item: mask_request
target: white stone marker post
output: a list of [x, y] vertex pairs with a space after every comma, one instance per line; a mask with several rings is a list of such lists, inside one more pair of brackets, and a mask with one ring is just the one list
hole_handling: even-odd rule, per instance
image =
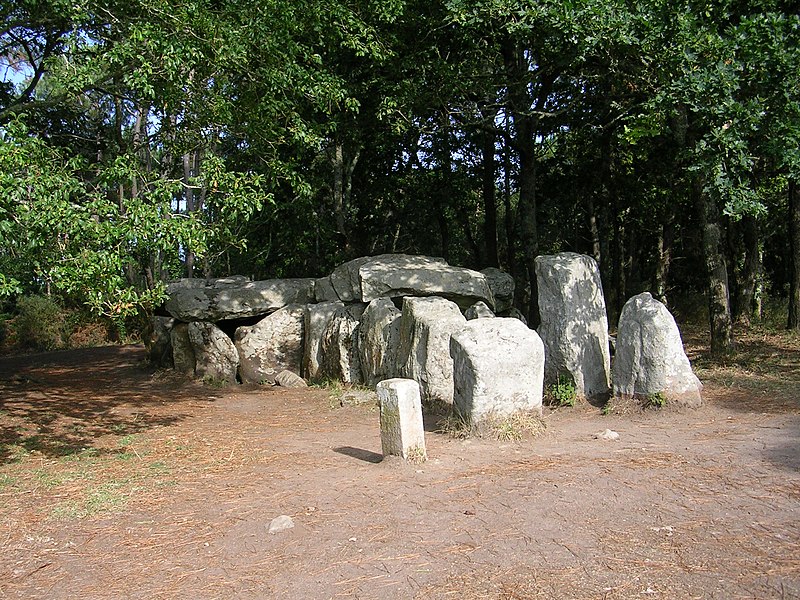
[[414, 462], [420, 462], [427, 459], [425, 444], [420, 391], [418, 383], [411, 379], [394, 378], [379, 382], [376, 387], [380, 405], [380, 418], [382, 449], [384, 456], [395, 455]]

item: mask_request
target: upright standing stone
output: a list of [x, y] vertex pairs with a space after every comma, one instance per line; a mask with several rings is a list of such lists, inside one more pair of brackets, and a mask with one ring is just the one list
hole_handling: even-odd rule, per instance
[[614, 396], [644, 398], [661, 393], [668, 402], [689, 407], [701, 406], [701, 383], [693, 372], [688, 358], [685, 353], [677, 324], [666, 306], [646, 292], [628, 299], [620, 315], [613, 370]]
[[322, 376], [321, 368], [322, 364], [322, 341], [328, 325], [336, 311], [345, 307], [341, 301], [336, 300], [307, 305], [305, 309], [304, 328], [305, 341], [304, 348], [303, 368], [302, 375], [312, 381], [319, 380]]
[[518, 412], [533, 412], [541, 414], [542, 406], [544, 366], [544, 346], [538, 334], [516, 319], [511, 318], [473, 319], [451, 337], [450, 349], [454, 365], [454, 405], [456, 412], [468, 421], [474, 423], [494, 417], [506, 417]]
[[515, 288], [515, 283], [514, 279], [510, 274], [493, 267], [488, 267], [480, 271], [486, 278], [493, 295], [495, 301], [495, 305], [494, 309], [496, 314], [502, 313], [511, 309], [513, 305]]
[[397, 356], [399, 347], [401, 311], [397, 309], [390, 298], [381, 298], [371, 301], [362, 315], [359, 327], [359, 339], [358, 346], [361, 366], [365, 385], [372, 387], [380, 381], [397, 376]]
[[201, 379], [230, 384], [236, 383], [236, 376], [239, 363], [239, 356], [233, 341], [220, 329], [212, 323], [200, 322], [193, 322], [188, 325], [188, 335], [194, 351], [195, 361], [195, 376]]
[[607, 316], [599, 270], [596, 263], [591, 257], [568, 252], [555, 255], [543, 255], [535, 259], [538, 293], [538, 301], [541, 323], [537, 330], [545, 346], [545, 386], [557, 383], [560, 376], [569, 376], [575, 384], [577, 395], [590, 397], [606, 397], [610, 389], [610, 358]]
[[365, 309], [365, 304], [352, 304], [338, 309], [331, 318], [323, 335], [321, 346], [321, 376], [347, 383], [359, 384], [363, 382], [358, 349], [358, 330], [360, 319]]
[[422, 298], [404, 297], [400, 328], [400, 348], [399, 352], [400, 374], [404, 377], [419, 382], [423, 399], [453, 403], [453, 363], [450, 353], [450, 336], [463, 327], [466, 321], [456, 304], [439, 297], [428, 297]]
[[393, 455], [418, 461], [425, 460], [426, 455], [423, 420], [419, 385], [413, 380], [395, 378], [379, 382], [375, 388], [379, 399], [382, 450], [384, 455]]
[[303, 352], [303, 334], [305, 306], [292, 305], [281, 309], [266, 317], [253, 326], [243, 326], [236, 329], [234, 339], [240, 358], [239, 370], [242, 381], [246, 383], [264, 383], [275, 384], [275, 375], [284, 370], [289, 370], [299, 374], [302, 368]]
[[175, 370], [190, 377], [194, 377], [195, 373], [195, 356], [193, 347], [188, 334], [188, 323], [176, 323], [170, 331], [170, 337], [173, 356], [173, 362]]
[[171, 339], [171, 331], [176, 322], [172, 317], [152, 316], [150, 323], [150, 328], [146, 335], [145, 343], [148, 351], [149, 362], [154, 366], [169, 368], [173, 367], [173, 361]]

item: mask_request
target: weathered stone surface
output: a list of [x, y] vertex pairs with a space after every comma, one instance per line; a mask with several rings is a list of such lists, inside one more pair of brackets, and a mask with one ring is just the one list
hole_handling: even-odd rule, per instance
[[495, 301], [495, 312], [499, 313], [507, 311], [511, 309], [513, 305], [515, 289], [515, 281], [511, 275], [494, 267], [489, 267], [480, 271], [484, 275], [491, 290]]
[[329, 323], [336, 311], [344, 307], [343, 303], [337, 300], [306, 305], [305, 310], [305, 342], [302, 374], [311, 381], [316, 381], [322, 377], [321, 369], [322, 359], [322, 340]]
[[392, 300], [384, 297], [371, 301], [362, 315], [359, 327], [359, 337], [358, 348], [364, 383], [371, 387], [383, 380], [393, 378], [397, 373], [397, 358], [400, 336], [400, 321], [401, 311], [396, 308]]
[[599, 271], [596, 262], [590, 257], [573, 253], [563, 253], [555, 255], [545, 255], [537, 257], [535, 262], [539, 297], [538, 301], [541, 323], [537, 330], [545, 346], [545, 385], [556, 383], [561, 375], [568, 375], [574, 381], [577, 393], [590, 398], [606, 396], [610, 389], [610, 360], [607, 317]]
[[321, 345], [321, 373], [323, 377], [344, 382], [357, 384], [362, 383], [362, 376], [358, 350], [358, 329], [360, 319], [366, 307], [364, 304], [353, 304], [337, 310], [331, 318], [324, 332]]
[[252, 326], [243, 326], [236, 329], [234, 340], [240, 359], [239, 373], [243, 382], [252, 383], [275, 383], [275, 375], [284, 370], [289, 370], [297, 373], [301, 371], [303, 356], [304, 324], [305, 306], [290, 305], [271, 314]]
[[340, 300], [331, 282], [330, 276], [322, 278], [315, 279], [315, 298], [317, 303], [336, 301]]
[[361, 298], [365, 303], [381, 297], [437, 296], [451, 300], [465, 309], [477, 301], [485, 301], [490, 307], [494, 306], [494, 300], [487, 279], [482, 273], [459, 267], [450, 266], [439, 259], [421, 256], [395, 255], [385, 255], [371, 258], [360, 266], [359, 273], [361, 284]]
[[231, 384], [235, 383], [239, 359], [237, 350], [232, 340], [220, 329], [211, 323], [203, 322], [193, 322], [188, 325], [188, 336], [194, 350], [195, 362], [195, 376], [200, 379]]
[[366, 256], [357, 258], [347, 262], [339, 266], [333, 271], [329, 277], [332, 286], [337, 296], [341, 301], [345, 302], [362, 301], [361, 282], [359, 276], [359, 269], [365, 263], [373, 259], [373, 257]]
[[194, 350], [188, 334], [188, 323], [177, 323], [171, 328], [170, 337], [173, 356], [173, 362], [175, 370], [187, 376], [194, 377], [195, 371], [195, 359]]
[[304, 379], [292, 371], [286, 370], [279, 372], [275, 377], [275, 381], [278, 386], [289, 388], [298, 388], [307, 387], [307, 384]]
[[624, 306], [620, 316], [613, 371], [613, 387], [615, 396], [634, 397], [646, 397], [661, 393], [669, 403], [692, 407], [700, 407], [702, 385], [692, 370], [689, 360], [685, 353], [680, 333], [673, 317], [666, 306], [646, 292], [630, 298]]
[[423, 462], [427, 458], [426, 453], [420, 391], [417, 382], [407, 379], [394, 378], [377, 383], [376, 390], [379, 400], [382, 449], [384, 456], [392, 455]]
[[302, 304], [315, 302], [314, 279], [279, 279], [250, 282], [238, 277], [212, 280], [198, 279], [186, 279], [171, 283], [167, 288], [168, 300], [163, 307], [174, 317], [183, 321], [203, 321], [212, 322], [264, 315], [291, 304]]
[[521, 411], [541, 413], [544, 375], [544, 346], [538, 334], [516, 319], [509, 318], [474, 319], [450, 337], [450, 350], [454, 367], [454, 406], [458, 414], [471, 422], [478, 422], [488, 418], [508, 416]]
[[148, 359], [152, 365], [158, 367], [173, 368], [173, 361], [171, 339], [171, 330], [175, 323], [175, 319], [169, 317], [157, 316], [153, 316], [151, 319], [150, 329], [147, 333], [145, 341], [148, 353]]
[[523, 324], [528, 325], [526, 317], [517, 308], [513, 307], [505, 311], [497, 313], [496, 316], [501, 317], [514, 318], [521, 321]]
[[294, 521], [290, 516], [286, 515], [280, 515], [280, 516], [273, 518], [268, 527], [268, 533], [273, 535], [285, 531], [294, 527]]
[[464, 313], [465, 318], [468, 320], [472, 320], [480, 318], [491, 318], [496, 317], [494, 313], [484, 302], [480, 301], [467, 308]]
[[450, 336], [462, 328], [466, 321], [456, 304], [440, 297], [428, 297], [424, 298], [404, 297], [400, 328], [400, 347], [398, 357], [401, 377], [415, 380], [420, 385], [422, 397], [427, 400], [435, 400], [453, 404], [453, 363], [450, 353]]

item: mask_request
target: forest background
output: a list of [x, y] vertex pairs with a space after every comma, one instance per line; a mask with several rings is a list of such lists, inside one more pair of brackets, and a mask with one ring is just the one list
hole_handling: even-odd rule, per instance
[[569, 250], [592, 255], [599, 263], [611, 323], [628, 297], [646, 289], [668, 304], [693, 293], [706, 296], [712, 351], [726, 354], [734, 344], [734, 330], [761, 318], [767, 299], [776, 301], [789, 328], [800, 327], [800, 19], [789, 1], [562, 0], [406, 0], [8, 0], [0, 10], [0, 296], [9, 315], [43, 296], [65, 307], [82, 307], [122, 328], [150, 313], [163, 299], [166, 280], [244, 274], [257, 279], [326, 275], [337, 264], [360, 255], [397, 252], [437, 255], [464, 267], [498, 266], [515, 275], [518, 305], [533, 326], [537, 323], [533, 261], [537, 255]]

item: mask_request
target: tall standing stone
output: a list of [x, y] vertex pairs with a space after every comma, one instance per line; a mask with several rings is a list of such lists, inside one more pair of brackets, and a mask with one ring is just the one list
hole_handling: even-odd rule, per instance
[[423, 419], [419, 386], [414, 380], [395, 378], [379, 382], [376, 387], [380, 408], [380, 419], [382, 450], [384, 455], [393, 455], [417, 461], [426, 460], [426, 452]]
[[321, 346], [321, 373], [323, 377], [348, 383], [359, 384], [363, 382], [358, 349], [358, 329], [361, 317], [365, 309], [365, 304], [352, 304], [338, 309], [331, 318], [323, 335]]
[[424, 298], [404, 297], [400, 328], [400, 346], [399, 355], [400, 373], [402, 377], [415, 380], [419, 383], [423, 399], [453, 403], [453, 363], [450, 353], [450, 336], [463, 327], [466, 321], [456, 304], [439, 297], [428, 297]]
[[305, 341], [304, 345], [303, 376], [312, 381], [319, 380], [322, 376], [322, 341], [327, 328], [336, 311], [345, 307], [341, 301], [335, 300], [306, 305], [305, 311], [304, 330]]
[[195, 362], [195, 376], [201, 379], [231, 384], [236, 382], [237, 369], [239, 364], [239, 356], [233, 341], [220, 329], [212, 323], [200, 322], [193, 322], [188, 325], [188, 336], [194, 350]]
[[680, 333], [673, 317], [665, 305], [653, 298], [650, 293], [645, 292], [629, 299], [624, 306], [620, 316], [613, 370], [614, 396], [644, 398], [661, 393], [667, 401], [675, 404], [692, 407], [700, 406], [702, 385], [692, 370], [689, 360], [685, 353]]
[[450, 348], [454, 366], [454, 405], [456, 412], [468, 421], [474, 423], [495, 417], [504, 417], [519, 412], [533, 412], [541, 414], [545, 355], [544, 346], [538, 334], [516, 319], [511, 318], [473, 319], [451, 337]]
[[537, 330], [545, 346], [545, 385], [555, 384], [561, 376], [568, 376], [574, 382], [577, 394], [591, 398], [608, 396], [610, 388], [610, 358], [607, 316], [599, 270], [595, 261], [591, 257], [568, 252], [555, 255], [543, 255], [535, 259], [538, 293], [538, 300], [541, 323]]
[[281, 309], [266, 317], [253, 326], [243, 326], [235, 329], [234, 342], [239, 353], [240, 361], [239, 371], [242, 381], [248, 383], [275, 383], [275, 376], [283, 370], [288, 370], [299, 374], [302, 368], [305, 306], [292, 305]]
[[361, 366], [365, 385], [372, 387], [382, 380], [393, 378], [397, 373], [397, 358], [400, 336], [400, 323], [401, 311], [396, 308], [392, 300], [384, 297], [371, 301], [362, 315], [359, 327], [359, 336], [358, 347]]
[[170, 337], [174, 367], [176, 371], [190, 377], [194, 377], [195, 373], [195, 356], [193, 346], [189, 337], [187, 323], [177, 323], [172, 328], [170, 332]]

